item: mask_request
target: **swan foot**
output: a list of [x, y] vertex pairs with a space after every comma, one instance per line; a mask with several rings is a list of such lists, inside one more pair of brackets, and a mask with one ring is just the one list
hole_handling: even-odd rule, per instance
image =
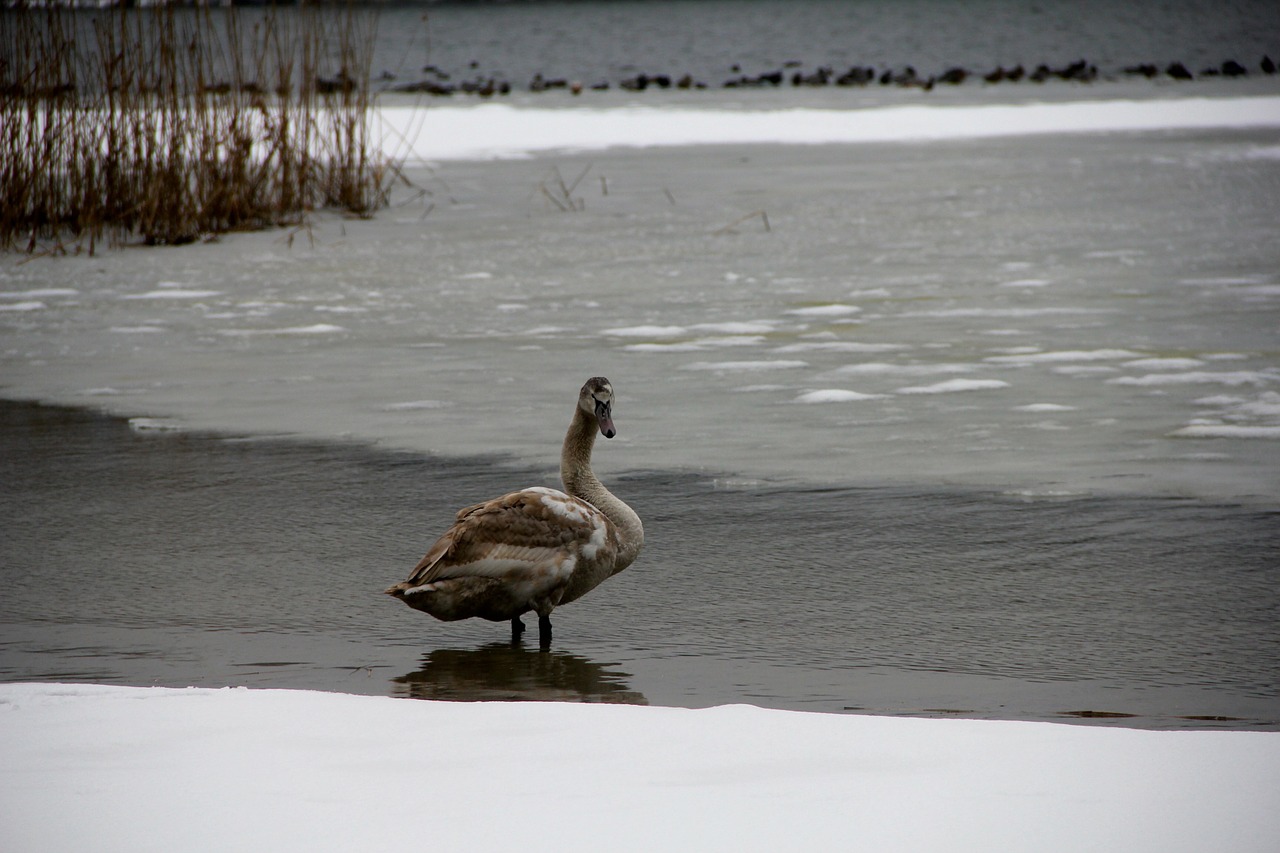
[[518, 615], [517, 617], [511, 618], [511, 638], [513, 642], [518, 642], [525, 631], [526, 627]]
[[539, 643], [541, 648], [546, 648], [551, 645], [552, 635], [552, 625], [548, 615], [539, 615], [538, 623], [539, 631]]

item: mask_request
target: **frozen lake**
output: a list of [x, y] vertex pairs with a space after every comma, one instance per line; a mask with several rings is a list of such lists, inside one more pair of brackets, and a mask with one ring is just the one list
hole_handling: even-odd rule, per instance
[[[1273, 504], [1280, 495], [1280, 201], [1280, 100], [1253, 89], [1247, 116], [1262, 127], [1021, 136], [847, 145], [712, 145], [543, 153], [536, 158], [407, 164], [412, 181], [430, 193], [362, 222], [317, 215], [306, 232], [238, 235], [178, 252], [130, 251], [6, 264], [0, 272], [4, 394], [163, 418], [180, 427], [365, 440], [434, 454], [508, 454], [521, 462], [552, 466], [574, 391], [587, 375], [607, 375], [619, 390], [620, 435], [600, 461], [604, 470], [686, 469], [736, 481], [965, 485], [1029, 495], [1181, 495]], [[504, 110], [494, 136], [574, 139], [576, 109]], [[933, 132], [964, 131], [966, 109], [952, 109]], [[826, 138], [820, 112], [808, 116], [810, 139]], [[425, 149], [447, 128], [427, 126], [417, 138]], [[1182, 101], [1161, 102], [1170, 123], [1179, 121]], [[683, 139], [678, 115], [665, 124], [667, 138]], [[1058, 116], [1065, 132], [1088, 105]], [[551, 198], [576, 181], [570, 200]]]
[[[745, 700], [775, 707], [1040, 718], [1093, 709], [1138, 714], [1137, 725], [1274, 725], [1280, 685], [1275, 626], [1280, 457], [1280, 141], [1274, 87], [1252, 81], [1193, 94], [1263, 98], [1258, 119], [1243, 126], [1074, 132], [812, 145], [719, 144], [568, 152], [572, 138], [525, 159], [410, 161], [411, 187], [370, 222], [315, 215], [308, 230], [231, 236], [191, 247], [5, 262], [0, 271], [0, 368], [5, 398], [96, 408], [134, 419], [131, 426], [61, 411], [6, 406], [7, 523], [4, 677], [180, 684], [244, 683], [457, 698], [566, 697], [696, 705]], [[506, 647], [501, 625], [437, 623], [376, 594], [406, 573], [459, 506], [517, 487], [551, 482], [573, 394], [588, 375], [607, 375], [618, 390], [618, 438], [597, 448], [597, 471], [645, 516], [650, 541], [638, 564], [559, 616], [551, 655]], [[563, 121], [570, 108], [551, 103], [514, 115], [513, 139]]]

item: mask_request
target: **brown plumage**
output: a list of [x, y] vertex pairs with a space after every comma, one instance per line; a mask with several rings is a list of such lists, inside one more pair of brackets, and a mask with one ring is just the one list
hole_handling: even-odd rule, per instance
[[525, 629], [519, 617], [530, 610], [539, 614], [540, 641], [550, 643], [550, 613], [556, 606], [573, 601], [634, 561], [643, 543], [643, 527], [636, 513], [599, 483], [589, 464], [597, 431], [609, 438], [616, 434], [612, 420], [613, 390], [607, 379], [596, 377], [584, 384], [561, 453], [561, 473], [566, 492], [540, 487], [529, 488], [460, 510], [454, 524], [435, 543], [406, 580], [385, 591], [410, 606], [446, 621], [475, 617], [496, 621], [511, 620], [513, 637]]

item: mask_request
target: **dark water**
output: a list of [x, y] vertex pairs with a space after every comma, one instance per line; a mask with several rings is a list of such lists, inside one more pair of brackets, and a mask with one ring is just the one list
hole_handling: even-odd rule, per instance
[[1127, 0], [1121, 4], [1104, 0], [598, 0], [594, 2], [406, 3], [382, 6], [373, 73], [390, 72], [400, 81], [417, 79], [426, 64], [437, 66], [455, 82], [493, 77], [522, 87], [535, 75], [614, 84], [638, 74], [690, 75], [714, 88], [737, 76], [781, 69], [832, 67], [837, 74], [855, 64], [898, 69], [910, 64], [927, 76], [957, 65], [984, 72], [998, 65], [1059, 66], [1081, 59], [1097, 65], [1102, 75], [1119, 74], [1132, 64], [1184, 62], [1194, 73], [1233, 57], [1256, 71], [1262, 55], [1280, 56], [1280, 17], [1272, 0], [1177, 0]]
[[875, 489], [722, 489], [705, 477], [657, 471], [605, 476], [646, 520], [647, 544], [640, 562], [584, 599], [556, 612], [553, 650], [507, 643], [507, 626], [483, 622], [439, 623], [379, 593], [403, 577], [458, 507], [524, 485], [554, 482], [554, 470], [521, 470], [492, 459], [442, 460], [357, 446], [134, 431], [123, 421], [69, 409], [3, 402], [0, 412], [0, 678], [134, 684], [271, 686], [442, 699], [548, 699], [700, 706], [729, 702], [808, 710], [1111, 722], [1139, 726], [1280, 729], [1280, 518], [1272, 511], [1188, 501], [1108, 498], [1029, 502], [985, 493]]
[[[1164, 68], [1177, 61], [1196, 74], [1235, 59], [1257, 75], [1263, 55], [1280, 58], [1280, 17], [1272, 0], [1126, 0], [1123, 4], [1106, 0], [518, 0], [514, 2], [385, 2], [364, 4], [377, 12], [371, 73], [387, 85], [428, 80], [453, 84], [492, 78], [524, 91], [535, 76], [614, 86], [639, 74], [689, 76], [713, 89], [729, 80], [785, 69], [788, 81], [797, 70], [808, 74], [826, 65], [838, 75], [854, 65], [901, 71], [910, 64], [925, 78], [959, 66], [976, 73], [1022, 64], [1029, 72], [1042, 63], [1056, 69], [1082, 59], [1097, 67], [1101, 79], [1124, 75], [1124, 68], [1146, 62]], [[321, 60], [323, 76], [337, 75], [339, 33], [348, 20], [337, 13], [326, 19], [328, 55]], [[267, 11], [245, 6], [239, 10], [243, 33], [252, 33]], [[87, 8], [79, 15], [82, 37], [91, 40], [92, 24], [102, 10]], [[287, 39], [297, 21], [286, 8], [284, 22]], [[355, 37], [364, 40], [363, 18]]]

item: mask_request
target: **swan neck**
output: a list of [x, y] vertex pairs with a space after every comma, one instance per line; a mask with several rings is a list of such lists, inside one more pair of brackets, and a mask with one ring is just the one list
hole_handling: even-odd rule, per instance
[[591, 457], [598, 430], [598, 422], [579, 407], [575, 407], [575, 414], [565, 438], [561, 459], [561, 476], [566, 492], [595, 506], [613, 522], [621, 541], [622, 549], [615, 572], [632, 562], [643, 544], [643, 527], [638, 515], [624, 502], [611, 493], [599, 480], [591, 468]]
[[591, 459], [597, 429], [595, 423], [580, 407], [576, 407], [574, 416], [564, 441], [561, 458], [561, 477], [567, 492], [572, 495], [594, 503], [591, 498], [591, 494], [599, 490], [607, 492], [592, 470]]

